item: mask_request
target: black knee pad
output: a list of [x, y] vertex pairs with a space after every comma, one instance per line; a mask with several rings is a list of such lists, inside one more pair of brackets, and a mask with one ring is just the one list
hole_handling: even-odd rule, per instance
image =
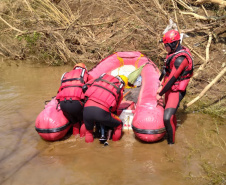
[[174, 115], [176, 113], [176, 109], [174, 108], [167, 108], [164, 112], [164, 118], [163, 116], [164, 122], [164, 123], [167, 122], [171, 123], [170, 122], [170, 120], [173, 114]]

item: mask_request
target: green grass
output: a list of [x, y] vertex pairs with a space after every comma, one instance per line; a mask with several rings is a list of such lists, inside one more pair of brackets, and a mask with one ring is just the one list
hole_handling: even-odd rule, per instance
[[201, 177], [204, 179], [209, 183], [207, 184], [216, 185], [222, 185], [226, 183], [226, 173], [223, 172], [218, 169], [215, 165], [210, 163], [211, 162], [206, 161], [203, 161], [202, 165], [201, 163], [201, 166], [205, 173], [205, 175]]
[[[208, 114], [214, 117], [224, 119], [226, 118], [226, 99], [218, 100], [211, 100], [206, 97], [203, 97], [203, 98], [199, 100], [190, 106], [191, 107], [186, 108], [186, 112], [197, 112], [201, 113]], [[186, 104], [189, 102], [187, 96], [186, 99], [183, 103]], [[190, 95], [189, 99], [192, 99]]]

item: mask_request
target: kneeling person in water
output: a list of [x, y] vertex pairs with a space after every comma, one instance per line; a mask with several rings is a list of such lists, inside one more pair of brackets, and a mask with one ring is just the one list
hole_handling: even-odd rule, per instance
[[85, 93], [85, 100], [86, 102], [84, 106], [83, 117], [85, 123], [86, 129], [85, 141], [88, 143], [93, 141], [93, 133], [94, 123], [98, 123], [104, 126], [114, 129], [112, 137], [112, 141], [117, 141], [121, 138], [122, 126], [122, 122], [119, 117], [115, 114], [123, 98], [123, 93], [124, 87], [128, 85], [128, 80], [126, 76], [120, 75], [115, 77], [104, 73], [98, 78], [94, 80], [91, 84], [86, 84], [91, 86], [88, 89]]

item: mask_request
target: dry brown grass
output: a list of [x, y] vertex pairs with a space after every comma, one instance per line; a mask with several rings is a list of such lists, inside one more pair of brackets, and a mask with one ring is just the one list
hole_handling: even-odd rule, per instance
[[[0, 49], [0, 54], [6, 58], [15, 59], [27, 59], [37, 61], [42, 61], [50, 65], [58, 65], [75, 63], [80, 62], [90, 63], [91, 66], [116, 51], [139, 51], [146, 55], [155, 62], [158, 66], [162, 66], [166, 53], [163, 46], [158, 42], [162, 35], [164, 30], [171, 19], [176, 23], [179, 30], [190, 36], [184, 40], [183, 44], [191, 49], [194, 58], [197, 75], [189, 87], [191, 95], [186, 101], [191, 100], [191, 98], [200, 93], [203, 88], [211, 82], [225, 65], [225, 43], [226, 39], [225, 34], [225, 9], [213, 4], [196, 5], [195, 1], [169, 0], [85, 0], [51, 0], [2, 0], [0, 11], [0, 36], [1, 40]], [[212, 98], [212, 93], [207, 93], [208, 99], [214, 99], [212, 103], [225, 96], [225, 77], [222, 77], [212, 89], [216, 97]], [[197, 70], [200, 66], [205, 66], [201, 69]], [[208, 44], [210, 37], [212, 42]], [[216, 86], [220, 89], [216, 91]]]
[[[201, 24], [214, 27], [215, 22], [203, 22], [203, 20], [196, 19], [191, 16], [181, 13], [186, 11], [189, 13], [194, 9], [189, 2], [180, 0], [174, 1], [170, 0], [164, 1], [152, 0], [147, 1], [141, 0], [133, 1], [125, 0], [121, 1], [103, 0], [89, 1], [91, 0], [77, 1], [63, 0], [59, 1], [39, 0], [18, 0], [16, 1], [4, 0], [1, 16], [8, 24], [1, 22], [2, 31], [0, 37], [10, 33], [21, 38], [28, 37], [35, 32], [41, 33], [41, 38], [32, 46], [36, 48], [31, 52], [25, 43], [19, 47], [16, 56], [20, 58], [28, 58], [34, 56], [41, 60], [45, 60], [48, 63], [54, 64], [83, 61], [88, 62], [95, 63], [116, 51], [139, 50], [148, 56], [159, 65], [165, 54], [164, 48], [158, 42], [170, 18], [176, 22], [179, 29], [192, 34], [198, 35], [197, 31], [192, 31], [191, 28], [198, 28]], [[202, 31], [202, 38], [206, 39], [209, 29]], [[198, 48], [200, 56], [205, 52], [204, 48]], [[194, 40], [190, 38], [187, 43], [191, 44]], [[17, 39], [11, 43], [17, 45]], [[221, 26], [221, 21], [218, 21], [218, 26]], [[15, 57], [12, 53], [10, 57]], [[204, 15], [204, 12], [199, 13]]]

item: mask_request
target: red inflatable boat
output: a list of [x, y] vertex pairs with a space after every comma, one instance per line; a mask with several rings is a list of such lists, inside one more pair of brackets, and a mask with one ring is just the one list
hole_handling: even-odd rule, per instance
[[[143, 68], [141, 74], [142, 79], [142, 83], [141, 88], [137, 89], [138, 88], [131, 89], [130, 88], [131, 92], [135, 90], [139, 90], [137, 96], [137, 101], [129, 100], [129, 97], [126, 101], [122, 101], [118, 111], [118, 116], [122, 119], [123, 123], [123, 131], [131, 129], [135, 132], [136, 137], [143, 141], [148, 142], [155, 142], [163, 138], [166, 133], [163, 120], [163, 116], [164, 110], [161, 105], [157, 104], [156, 95], [159, 83], [159, 76], [160, 72], [154, 63], [149, 59], [139, 52], [118, 52], [111, 55], [100, 62], [92, 69], [88, 72], [95, 78], [98, 78], [101, 74], [106, 73], [110, 74], [114, 76], [119, 75], [123, 75], [127, 76], [136, 69], [140, 67], [141, 65], [146, 64]], [[54, 97], [54, 99], [46, 105], [44, 110], [39, 114], [36, 120], [36, 130], [43, 139], [53, 141], [58, 140], [64, 137], [68, 131], [70, 129], [71, 125], [65, 117], [59, 107], [57, 109], [57, 102]]]

